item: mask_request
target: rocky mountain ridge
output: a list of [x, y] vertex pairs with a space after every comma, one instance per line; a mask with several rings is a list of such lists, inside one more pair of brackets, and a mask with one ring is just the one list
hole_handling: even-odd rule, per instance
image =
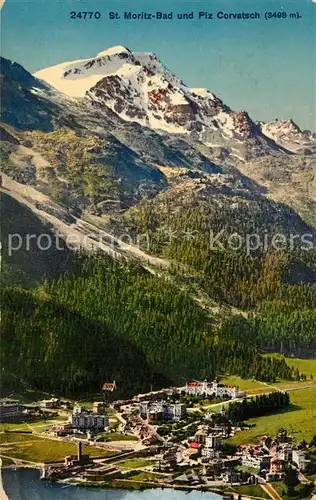
[[296, 123], [292, 120], [279, 120], [277, 119], [273, 122], [267, 122], [269, 123], [260, 122], [259, 125], [263, 133], [268, 137], [289, 151], [296, 153], [300, 153], [308, 156], [316, 154], [316, 135], [309, 131], [302, 131]]
[[[240, 195], [237, 185], [245, 186], [253, 199], [267, 197], [286, 203], [303, 215], [307, 223], [315, 223], [312, 215], [316, 202], [313, 186], [315, 169], [314, 154], [304, 154], [299, 150], [294, 154], [284, 147], [287, 130], [298, 141], [314, 140], [313, 135], [301, 131], [292, 123], [282, 122], [277, 125], [255, 123], [245, 111], [234, 112], [217, 97], [206, 89], [191, 89], [165, 67], [153, 53], [134, 53], [123, 47], [115, 47], [100, 53], [95, 58], [65, 63], [38, 72], [33, 76], [16, 63], [2, 59], [2, 116], [3, 120], [1, 150], [4, 172], [19, 182], [29, 184], [71, 210], [77, 216], [90, 215], [116, 217], [145, 199], [155, 198], [160, 192], [181, 191], [184, 205], [190, 196], [191, 183], [186, 180], [195, 177], [193, 189], [200, 193], [199, 184], [207, 183], [210, 202], [216, 201], [219, 191], [232, 205]], [[280, 196], [288, 187], [291, 195], [285, 200]], [[177, 176], [177, 187], [169, 180]], [[311, 189], [304, 189], [307, 181]], [[171, 177], [165, 173], [171, 169]]]
[[102, 52], [93, 58], [65, 63], [38, 71], [34, 76], [43, 80], [69, 96], [76, 97], [85, 97], [101, 107], [109, 108], [125, 120], [135, 122], [159, 132], [177, 135], [185, 135], [195, 140], [200, 140], [210, 147], [220, 141], [224, 146], [229, 140], [235, 142], [251, 139], [263, 149], [279, 149], [277, 145], [264, 137], [259, 126], [253, 122], [246, 111], [233, 111], [216, 96], [206, 89], [193, 89], [186, 86], [183, 82], [164, 67], [154, 53], [133, 53], [128, 49], [119, 46]]

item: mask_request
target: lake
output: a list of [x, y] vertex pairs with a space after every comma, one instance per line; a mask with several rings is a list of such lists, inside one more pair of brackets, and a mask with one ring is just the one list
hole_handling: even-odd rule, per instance
[[40, 475], [40, 471], [35, 469], [21, 468], [16, 469], [2, 469], [2, 477], [4, 488], [9, 500], [102, 500], [203, 500], [221, 500], [221, 496], [211, 493], [204, 493], [193, 491], [189, 493], [168, 489], [155, 489], [143, 491], [144, 492], [113, 489], [106, 489], [96, 488], [90, 489], [74, 486], [70, 486], [56, 483], [52, 484], [39, 480]]

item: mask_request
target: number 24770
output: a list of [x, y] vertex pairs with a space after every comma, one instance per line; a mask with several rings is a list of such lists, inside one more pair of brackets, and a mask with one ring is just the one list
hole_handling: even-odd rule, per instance
[[73, 19], [100, 19], [101, 17], [101, 13], [97, 11], [93, 12], [85, 12], [77, 11], [79, 12], [73, 11], [71, 12], [70, 13], [70, 18]]

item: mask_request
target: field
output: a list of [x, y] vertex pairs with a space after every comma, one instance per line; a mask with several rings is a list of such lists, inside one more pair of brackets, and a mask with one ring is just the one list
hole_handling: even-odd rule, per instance
[[[250, 395], [263, 393], [277, 389], [284, 389], [312, 385], [316, 384], [316, 359], [302, 359], [290, 358], [284, 357], [287, 363], [292, 366], [299, 369], [300, 373], [307, 375], [307, 380], [303, 381], [293, 381], [279, 380], [272, 384], [267, 383], [254, 380], [244, 380], [237, 376], [231, 376], [224, 378], [224, 383], [228, 385], [236, 385], [243, 391]], [[275, 357], [282, 358], [285, 356], [278, 354], [269, 354], [268, 357]]]
[[[245, 392], [248, 394], [256, 394], [265, 393], [269, 391], [270, 389], [268, 384], [255, 380], [246, 380], [236, 376], [225, 377], [223, 381], [226, 385], [239, 386], [240, 390]], [[271, 386], [271, 392], [273, 389]]]
[[316, 434], [316, 387], [295, 390], [290, 392], [292, 407], [287, 411], [280, 413], [252, 419], [249, 422], [257, 425], [247, 431], [243, 431], [236, 434], [230, 441], [235, 444], [244, 444], [252, 442], [258, 442], [263, 435], [275, 435], [280, 426], [286, 428], [290, 434], [294, 437], [296, 441], [301, 441], [302, 439], [309, 440]]
[[134, 458], [136, 459], [131, 459], [123, 461], [124, 462], [119, 462], [118, 466], [124, 468], [129, 469], [135, 469], [140, 468], [147, 467], [155, 463], [154, 461], [142, 458]]
[[285, 358], [288, 364], [295, 367], [296, 368], [298, 368], [301, 373], [306, 374], [308, 379], [310, 380], [312, 375], [315, 383], [316, 381], [316, 359], [303, 359], [289, 358]]
[[2, 444], [17, 443], [22, 443], [28, 441], [32, 441], [40, 439], [35, 435], [34, 434], [25, 432], [26, 433], [18, 432], [6, 432], [0, 434], [0, 443]]
[[157, 479], [161, 478], [166, 477], [165, 475], [156, 473], [144, 472], [138, 472], [138, 473], [128, 478], [132, 481], [143, 482], [149, 482], [147, 481], [157, 482]]
[[[64, 460], [65, 456], [69, 455], [73, 455], [77, 453], [77, 447], [75, 443], [67, 442], [56, 440], [42, 438], [31, 434], [13, 433], [5, 433], [1, 435], [1, 445], [0, 456], [9, 457], [15, 459], [35, 463], [46, 463]], [[94, 447], [90, 447], [83, 445], [83, 453], [88, 453], [92, 456], [112, 456], [116, 454], [116, 452], [111, 452]]]
[[236, 492], [245, 497], [249, 497], [266, 498], [266, 499], [270, 498], [268, 494], [259, 486], [261, 485], [243, 485], [239, 486], [234, 486], [229, 490]]
[[26, 389], [22, 392], [9, 392], [5, 390], [2, 393], [2, 397], [7, 397], [10, 399], [18, 400], [22, 403], [28, 404], [27, 403], [39, 402], [44, 399], [50, 399], [52, 396], [52, 394], [46, 392], [40, 391], [33, 389]]
[[106, 442], [115, 441], [138, 441], [137, 437], [132, 435], [128, 435], [117, 433], [107, 433], [100, 435], [101, 439], [99, 439]]
[[[285, 357], [286, 362], [290, 365], [296, 367], [294, 368], [298, 368], [301, 373], [306, 374], [309, 379], [312, 374], [316, 381], [316, 359], [301, 359]], [[281, 357], [283, 356], [279, 355], [276, 354], [273, 356], [277, 357]]]
[[41, 419], [35, 421], [16, 423], [0, 423], [0, 432], [5, 431], [15, 431], [19, 432], [23, 431], [30, 432], [44, 432], [48, 428], [56, 424], [59, 424], [66, 421], [66, 417], [60, 417], [55, 415], [51, 418]]

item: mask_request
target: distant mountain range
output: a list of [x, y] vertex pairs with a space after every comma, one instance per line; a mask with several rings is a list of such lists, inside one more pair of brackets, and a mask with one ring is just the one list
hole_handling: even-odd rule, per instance
[[119, 46], [101, 52], [94, 58], [63, 63], [40, 71], [32, 75], [21, 66], [5, 59], [1, 59], [2, 95], [1, 154], [3, 172], [18, 183], [31, 186], [47, 197], [43, 212], [63, 219], [65, 210], [74, 217], [86, 219], [110, 232], [121, 225], [122, 216], [126, 219], [129, 210], [146, 200], [162, 205], [168, 200], [168, 210], [190, 207], [193, 198], [200, 203], [223, 204], [231, 211], [247, 207], [250, 215], [260, 211], [263, 221], [274, 220], [273, 213], [278, 213], [278, 227], [297, 226], [296, 219], [304, 232], [316, 225], [315, 134], [306, 131], [302, 132], [294, 122], [281, 120], [269, 123], [255, 123], [246, 111], [234, 111], [208, 90], [190, 88], [164, 66], [154, 54], [134, 52]]

